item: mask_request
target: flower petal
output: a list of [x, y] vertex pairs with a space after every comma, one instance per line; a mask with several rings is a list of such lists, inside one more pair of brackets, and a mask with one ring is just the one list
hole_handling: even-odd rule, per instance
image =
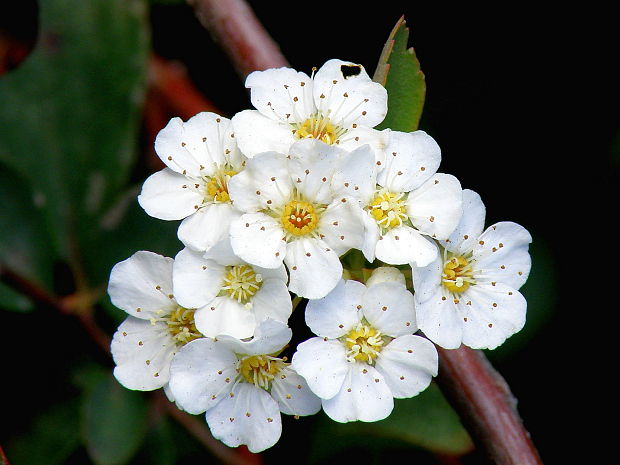
[[287, 244], [283, 239], [285, 235], [280, 222], [263, 213], [249, 213], [232, 222], [230, 230], [232, 247], [236, 255], [248, 263], [264, 268], [279, 268], [287, 251]]
[[239, 339], [251, 337], [254, 333], [256, 325], [256, 321], [254, 313], [242, 304], [227, 296], [216, 297], [199, 309], [195, 311], [194, 318], [196, 327], [203, 335], [211, 337], [216, 337], [222, 335], [228, 335]]
[[319, 336], [335, 339], [344, 335], [360, 322], [361, 318], [360, 310], [366, 291], [366, 286], [359, 282], [352, 280], [341, 280], [335, 288], [323, 298], [309, 300], [306, 307], [305, 314], [305, 322], [313, 333]]
[[288, 161], [285, 155], [275, 152], [265, 152], [251, 159], [247, 162], [245, 170], [232, 177], [228, 183], [228, 191], [235, 207], [243, 212], [256, 212], [281, 206], [288, 202], [292, 192], [293, 185], [289, 171]]
[[400, 336], [406, 334], [412, 334], [417, 331], [413, 295], [401, 283], [395, 282], [382, 282], [369, 287], [363, 298], [362, 307], [361, 311], [368, 322], [382, 333], [392, 337]]
[[337, 254], [322, 240], [310, 238], [301, 238], [287, 244], [286, 253], [284, 260], [290, 273], [289, 290], [299, 296], [311, 299], [317, 299], [325, 296], [337, 285], [342, 276], [342, 265]]
[[353, 248], [358, 249], [362, 248], [364, 241], [364, 219], [365, 213], [353, 198], [343, 197], [338, 200], [332, 202], [322, 214], [319, 221], [318, 228], [325, 243], [339, 256]]
[[333, 198], [330, 182], [334, 174], [340, 157], [345, 153], [337, 147], [328, 145], [315, 139], [303, 139], [294, 143], [288, 152], [291, 158], [289, 164], [290, 175], [297, 191], [301, 194], [303, 199], [312, 203], [327, 204], [331, 202]]
[[352, 197], [359, 201], [362, 206], [367, 204], [372, 198], [376, 187], [375, 160], [375, 154], [370, 145], [364, 145], [340, 157], [338, 167], [331, 180], [331, 189], [335, 193], [334, 197]]
[[479, 237], [473, 249], [473, 258], [476, 262], [477, 268], [483, 270], [485, 282], [501, 282], [518, 290], [526, 281], [531, 267], [531, 259], [528, 248], [533, 239], [528, 231], [518, 224], [511, 222], [500, 222], [486, 229]]
[[387, 90], [379, 84], [372, 81], [362, 65], [335, 59], [326, 62], [317, 72], [314, 77], [313, 95], [317, 109], [325, 114], [329, 111], [331, 120], [340, 127], [350, 128], [354, 123], [368, 127], [374, 127], [384, 120], [387, 113]]
[[439, 290], [442, 285], [443, 259], [440, 253], [437, 253], [436, 257], [432, 262], [425, 266], [416, 266], [415, 263], [411, 264], [413, 285], [415, 292], [415, 299], [420, 302], [424, 302], [433, 297]]
[[197, 251], [206, 251], [228, 237], [231, 223], [243, 214], [228, 203], [220, 203], [207, 205], [199, 209], [193, 214], [181, 222], [178, 231], [178, 239], [185, 245]]
[[177, 349], [176, 345], [170, 336], [164, 323], [157, 323], [153, 324], [149, 321], [128, 316], [120, 325], [114, 335], [111, 344], [111, 350], [116, 366], [114, 370], [114, 375], [121, 384], [129, 389], [148, 391], [163, 387], [169, 381], [169, 369], [171, 360]]
[[314, 337], [299, 344], [293, 357], [291, 367], [306, 380], [311, 390], [318, 396], [323, 399], [331, 398], [339, 392], [349, 368], [350, 363], [346, 361], [345, 346], [338, 341], [320, 337]]
[[229, 120], [214, 113], [204, 112], [191, 117], [185, 124], [179, 117], [172, 118], [166, 126], [158, 134], [155, 141], [155, 149], [157, 154], [166, 165], [176, 172], [198, 178], [204, 169], [208, 175], [215, 165], [219, 166], [226, 162], [224, 154], [228, 146], [235, 147]]
[[272, 383], [271, 394], [274, 399], [279, 405], [280, 411], [286, 414], [303, 416], [317, 413], [321, 407], [321, 399], [312, 392], [308, 386], [304, 378], [288, 367], [280, 371]]
[[375, 251], [377, 258], [387, 264], [399, 265], [413, 262], [420, 266], [424, 266], [434, 260], [438, 253], [436, 245], [417, 231], [409, 226], [403, 225], [394, 228], [386, 232], [377, 243]]
[[431, 177], [437, 170], [441, 161], [441, 150], [435, 140], [424, 131], [419, 130], [409, 133], [394, 131], [390, 132], [389, 142], [385, 149], [385, 159], [382, 171], [378, 174], [377, 183], [392, 192], [409, 192], [419, 187]]
[[290, 68], [275, 68], [250, 73], [246, 79], [245, 86], [250, 89], [250, 98], [253, 106], [264, 115], [269, 118], [286, 122], [304, 122], [315, 110], [312, 98], [312, 81], [305, 73], [296, 71]]
[[407, 209], [409, 217], [414, 227], [438, 240], [447, 239], [456, 228], [462, 215], [462, 191], [459, 181], [452, 175], [438, 173], [415, 190], [410, 192], [407, 202]]
[[230, 447], [234, 447], [245, 444], [252, 453], [260, 452], [272, 446], [279, 440], [282, 430], [281, 417], [277, 402], [265, 391], [247, 383], [242, 382], [235, 386], [230, 395], [206, 412], [206, 420], [214, 437]]
[[275, 320], [269, 319], [261, 322], [257, 325], [253, 337], [249, 340], [242, 340], [229, 336], [224, 335], [217, 338], [224, 344], [237, 354], [253, 355], [274, 354], [279, 353], [288, 343], [292, 336], [292, 331], [285, 323]]
[[235, 135], [238, 145], [241, 150], [249, 159], [260, 153], [273, 151], [281, 153], [287, 153], [289, 148], [297, 139], [293, 134], [291, 126], [284, 121], [274, 119], [266, 116], [255, 110], [243, 110], [231, 118], [235, 129]]
[[348, 372], [337, 395], [329, 399], [323, 401], [323, 408], [326, 414], [335, 421], [343, 423], [358, 420], [366, 422], [372, 422], [384, 419], [392, 412], [394, 404], [392, 393], [383, 376], [373, 367], [363, 363], [350, 363]]
[[472, 250], [484, 228], [486, 210], [485, 206], [480, 197], [476, 192], [468, 189], [463, 189], [463, 214], [457, 227], [446, 241], [442, 241], [442, 245], [451, 251], [457, 254], [464, 254]]
[[485, 284], [478, 284], [470, 287], [466, 292], [467, 299], [471, 301], [471, 305], [459, 306], [464, 316], [467, 320], [463, 322], [463, 344], [476, 349], [493, 349], [500, 345], [509, 337], [522, 329], [525, 323], [527, 302], [521, 294], [512, 288], [501, 283], [495, 285]]
[[201, 205], [202, 201], [202, 196], [197, 190], [190, 187], [194, 183], [186, 177], [168, 168], [164, 168], [148, 177], [143, 184], [141, 192], [138, 196], [138, 202], [148, 215], [163, 220], [179, 220], [191, 215], [196, 211], [195, 207]]
[[221, 289], [225, 270], [223, 266], [212, 260], [203, 259], [203, 255], [188, 248], [184, 248], [176, 255], [173, 267], [173, 286], [175, 298], [179, 304], [186, 308], [198, 308], [206, 304], [215, 298]]
[[438, 356], [437, 351], [433, 343], [423, 337], [412, 335], [403, 335], [393, 340], [381, 350], [374, 367], [382, 374], [392, 393], [395, 398], [408, 398], [416, 395], [428, 387], [433, 378], [438, 372]]
[[381, 131], [363, 126], [359, 126], [349, 130], [341, 136], [338, 146], [348, 152], [350, 152], [364, 145], [369, 144], [375, 156], [375, 166], [377, 170], [381, 169], [385, 160], [386, 156], [385, 150], [389, 139], [390, 129], [385, 129]]
[[251, 301], [252, 310], [258, 323], [268, 318], [287, 323], [292, 311], [292, 304], [289, 292], [285, 281], [281, 279], [264, 279], [260, 289], [253, 297]]
[[173, 259], [147, 251], [138, 251], [129, 258], [116, 264], [111, 271], [108, 287], [108, 293], [113, 304], [117, 307], [138, 318], [149, 319], [155, 316], [159, 310], [172, 310], [176, 307], [176, 303], [168, 297], [172, 295], [172, 271]]
[[184, 410], [192, 414], [199, 414], [211, 408], [226, 398], [232, 387], [237, 374], [236, 368], [237, 358], [227, 347], [209, 338], [199, 338], [182, 347], [173, 359], [170, 370], [170, 380], [169, 387], [178, 405]]
[[[415, 301], [416, 316], [418, 325], [423, 334], [436, 344], [446, 349], [455, 349], [461, 346], [463, 330], [463, 321], [456, 303], [450, 293], [440, 286], [433, 295], [423, 302]], [[463, 299], [463, 306], [467, 302]], [[460, 302], [462, 299], [456, 299]]]

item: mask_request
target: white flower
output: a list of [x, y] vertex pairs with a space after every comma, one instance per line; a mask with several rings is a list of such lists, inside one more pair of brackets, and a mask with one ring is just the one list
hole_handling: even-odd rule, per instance
[[[229, 191], [235, 206], [245, 213], [231, 224], [231, 243], [235, 254], [248, 263], [265, 268], [278, 268], [284, 260], [290, 274], [289, 290], [300, 296], [311, 298], [321, 298], [335, 287], [342, 275], [343, 268], [338, 257], [350, 249], [361, 247], [363, 238], [363, 215], [356, 201], [332, 188], [332, 178], [347, 176], [346, 172], [339, 171], [345, 160], [356, 158], [362, 166], [368, 166], [367, 180], [371, 179], [374, 154], [368, 145], [349, 153], [315, 140], [301, 140], [292, 145], [288, 156], [274, 152], [262, 153], [249, 160], [244, 171], [230, 180]], [[368, 189], [362, 185], [361, 190]]]
[[405, 398], [415, 396], [429, 385], [438, 368], [438, 357], [435, 347], [429, 340], [412, 334], [417, 330], [413, 305], [413, 297], [403, 284], [395, 281], [382, 282], [368, 287], [358, 281], [343, 281], [328, 295], [322, 299], [309, 301], [306, 310], [306, 323], [318, 337], [312, 338], [298, 345], [292, 361], [293, 368], [305, 378], [311, 390], [321, 398], [324, 412], [337, 422], [362, 421], [376, 421], [386, 418], [393, 410], [393, 398]]
[[194, 310], [182, 307], [176, 301], [172, 293], [172, 275], [173, 259], [146, 251], [139, 251], [127, 259], [115, 265], [111, 272], [108, 291], [112, 303], [129, 314], [127, 318], [118, 328], [113, 337], [111, 351], [116, 365], [114, 375], [121, 384], [130, 389], [137, 390], [151, 390], [163, 387], [168, 383], [170, 362], [178, 349], [189, 341], [202, 337], [195, 327], [193, 318]]
[[521, 226], [512, 222], [499, 222], [483, 231], [485, 218], [485, 207], [477, 193], [467, 189], [463, 191], [464, 215], [458, 227], [448, 239], [441, 242], [440, 253], [432, 263], [424, 267], [412, 265], [416, 308], [419, 327], [427, 337], [437, 344], [448, 349], [458, 348], [461, 344], [477, 349], [494, 349], [522, 328], [525, 322], [527, 301], [518, 290], [525, 282], [529, 274], [531, 263], [528, 247], [532, 239], [529, 233]]
[[271, 320], [266, 320], [257, 327], [254, 338], [249, 341], [243, 341], [227, 336], [220, 336], [216, 339], [204, 338], [189, 343], [177, 353], [171, 367], [170, 388], [178, 405], [189, 413], [196, 414], [206, 412], [206, 419], [213, 435], [232, 448], [245, 443], [251, 452], [259, 452], [274, 445], [280, 437], [282, 426], [280, 412], [291, 415], [301, 416], [315, 414], [320, 408], [320, 401], [308, 388], [303, 378], [297, 374], [284, 359], [276, 356], [291, 339], [291, 331], [285, 324]]
[[180, 118], [174, 118], [158, 133], [155, 143], [155, 150], [167, 167], [147, 178], [138, 197], [139, 203], [150, 216], [165, 220], [182, 220], [178, 230], [178, 237], [187, 246], [199, 251], [207, 250], [221, 240], [227, 237], [230, 222], [241, 215], [231, 205], [227, 187], [230, 178], [242, 170], [246, 159], [238, 150], [230, 120], [213, 113], [203, 112], [194, 116], [184, 123]]
[[[251, 337], [258, 323], [268, 318], [286, 323], [292, 311], [291, 301], [287, 286], [288, 277], [284, 265], [274, 269], [261, 268], [247, 264], [234, 255], [232, 250], [221, 252], [224, 247], [213, 247], [206, 255], [186, 248], [179, 252], [175, 258], [173, 269], [173, 288], [177, 301], [186, 307], [197, 308], [194, 316], [196, 327], [202, 334], [212, 337], [223, 334], [229, 335], [240, 339]], [[221, 243], [229, 244], [228, 240]]]
[[383, 121], [387, 112], [387, 92], [383, 86], [372, 81], [363, 67], [358, 64], [333, 59], [328, 61], [311, 77], [290, 68], [270, 69], [251, 73], [246, 80], [246, 87], [250, 89], [252, 103], [256, 110], [244, 110], [232, 118], [240, 149], [250, 158], [259, 153], [269, 151], [287, 153], [290, 146], [298, 139], [313, 138], [328, 144], [336, 144], [350, 151], [366, 143], [381, 149], [384, 135], [380, 132], [370, 129]]
[[400, 265], [414, 262], [420, 266], [430, 263], [437, 255], [436, 247], [425, 236], [437, 239], [446, 239], [456, 227], [462, 214], [462, 191], [459, 181], [452, 175], [436, 173], [441, 159], [440, 149], [435, 140], [423, 131], [408, 133], [392, 131], [385, 152], [385, 160], [376, 162], [381, 168], [376, 177], [376, 189], [370, 192], [355, 192], [351, 194], [358, 198], [367, 214], [364, 216], [366, 235], [362, 249], [366, 258], [371, 262], [376, 258], [388, 264]]

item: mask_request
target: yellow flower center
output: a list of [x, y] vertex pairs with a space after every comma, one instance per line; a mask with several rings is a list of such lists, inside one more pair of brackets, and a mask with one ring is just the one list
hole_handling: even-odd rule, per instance
[[359, 323], [356, 328], [352, 329], [342, 340], [345, 346], [347, 360], [351, 362], [356, 361], [365, 362], [372, 365], [381, 350], [384, 343], [383, 335], [377, 329], [363, 323]]
[[302, 123], [295, 124], [293, 132], [298, 139], [311, 138], [319, 140], [327, 144], [331, 145], [339, 142], [339, 137], [347, 130], [345, 129], [333, 124], [328, 116], [325, 116], [320, 113], [316, 113]]
[[182, 307], [178, 307], [167, 316], [160, 319], [166, 323], [170, 334], [177, 345], [181, 346], [203, 336], [196, 328], [194, 320], [194, 315], [195, 309], [187, 309]]
[[313, 204], [299, 200], [293, 200], [285, 205], [281, 217], [281, 222], [285, 230], [289, 233], [295, 236], [301, 236], [311, 234], [317, 227], [319, 218], [317, 210]]
[[232, 176], [236, 175], [238, 172], [228, 169], [229, 170], [224, 169], [211, 176], [206, 178], [205, 195], [205, 201], [217, 203], [224, 203], [230, 201], [228, 190], [228, 182]]
[[253, 384], [257, 387], [267, 390], [269, 389], [272, 381], [285, 365], [284, 360], [267, 355], [254, 355], [242, 358], [238, 363], [237, 370], [246, 382]]
[[454, 293], [461, 293], [467, 290], [471, 284], [475, 284], [471, 262], [464, 256], [450, 254], [446, 259], [445, 258], [442, 276], [442, 283], [445, 288]]
[[262, 286], [262, 276], [254, 271], [252, 267], [248, 265], [240, 265], [238, 266], [231, 266], [224, 278], [224, 284], [222, 288], [228, 296], [242, 304], [247, 304]]
[[384, 230], [389, 230], [402, 224], [409, 219], [406, 209], [406, 193], [394, 193], [383, 190], [380, 190], [371, 202], [368, 208], [371, 215], [377, 222], [380, 227]]

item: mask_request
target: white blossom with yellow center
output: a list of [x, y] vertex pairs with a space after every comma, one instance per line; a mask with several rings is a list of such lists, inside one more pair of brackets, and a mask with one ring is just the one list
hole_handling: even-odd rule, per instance
[[378, 161], [374, 189], [370, 191], [351, 192], [359, 201], [365, 213], [365, 237], [362, 250], [366, 258], [371, 262], [376, 258], [387, 264], [399, 265], [413, 263], [423, 266], [435, 259], [437, 252], [430, 238], [439, 240], [447, 238], [457, 225], [462, 213], [462, 193], [459, 181], [452, 175], [436, 173], [441, 157], [439, 146], [429, 135], [422, 131], [406, 133], [391, 130], [383, 162]]
[[427, 339], [414, 335], [418, 328], [416, 324], [413, 297], [399, 278], [394, 279], [391, 273], [383, 273], [370, 287], [356, 281], [341, 281], [335, 289], [324, 298], [309, 301], [305, 312], [306, 323], [317, 336], [299, 344], [292, 360], [292, 366], [307, 382], [311, 390], [322, 399], [322, 405], [326, 415], [339, 422], [360, 421], [377, 421], [385, 418], [393, 411], [393, 398], [405, 398], [415, 396], [429, 385], [438, 368], [438, 357], [434, 345]]
[[362, 65], [335, 59], [328, 61], [317, 71], [310, 76], [289, 68], [270, 69], [251, 73], [246, 80], [246, 87], [250, 89], [251, 101], [256, 110], [246, 110], [236, 114], [232, 120], [241, 150], [250, 158], [259, 153], [270, 151], [288, 153], [288, 149], [296, 140], [310, 138], [331, 145], [337, 145], [347, 150], [352, 150], [365, 144], [381, 149], [384, 144], [384, 133], [371, 129], [382, 122], [387, 112], [387, 93], [384, 87], [372, 81]]
[[[365, 174], [359, 177], [370, 181], [374, 167], [374, 152], [367, 146], [348, 152], [313, 139], [302, 139], [292, 145], [287, 155], [274, 152], [262, 153], [249, 160], [244, 171], [233, 178], [229, 185], [229, 192], [235, 206], [244, 214], [231, 224], [231, 243], [235, 254], [248, 263], [264, 268], [276, 268], [285, 263], [290, 275], [289, 290], [300, 296], [314, 299], [322, 297], [335, 287], [343, 272], [339, 256], [352, 248], [360, 248], [364, 237], [363, 216], [358, 203], [349, 193], [335, 188], [334, 180], [348, 179], [349, 173], [342, 167], [350, 165], [353, 158], [360, 166], [356, 170]], [[367, 186], [354, 185], [362, 190], [367, 190]]]
[[427, 337], [437, 344], [447, 349], [454, 349], [463, 344], [476, 349], [494, 349], [522, 328], [525, 322], [526, 310], [526, 300], [518, 290], [525, 282], [529, 274], [531, 261], [528, 250], [532, 238], [524, 228], [512, 222], [497, 223], [484, 230], [485, 208], [479, 194], [467, 189], [463, 191], [464, 213], [460, 223], [448, 239], [441, 241], [437, 258], [425, 267], [412, 266], [415, 285], [415, 300], [419, 327]]
[[108, 291], [112, 303], [129, 314], [115, 332], [111, 345], [111, 350], [116, 366], [113, 374], [124, 387], [136, 390], [153, 390], [167, 385], [171, 360], [180, 347], [203, 336], [196, 328], [193, 308], [187, 308], [179, 304], [172, 293], [172, 277], [173, 259], [145, 251], [139, 251], [127, 259], [115, 265], [111, 272]]
[[210, 112], [196, 114], [185, 123], [179, 118], [172, 118], [165, 128], [158, 133], [155, 143], [156, 153], [166, 166], [163, 170], [153, 174], [144, 182], [141, 193], [137, 198], [140, 204], [149, 215], [164, 220], [182, 220], [178, 230], [178, 237], [187, 246], [199, 251], [208, 250], [220, 241], [227, 238], [230, 222], [241, 214], [232, 207], [228, 190], [230, 179], [243, 169], [246, 159], [238, 149], [230, 120]]
[[245, 444], [251, 452], [259, 452], [274, 445], [280, 437], [282, 425], [281, 413], [298, 416], [312, 415], [320, 410], [321, 402], [310, 390], [305, 380], [294, 371], [285, 357], [278, 356], [290, 341], [292, 333], [286, 324], [272, 320], [265, 320], [257, 326], [255, 336], [249, 340], [241, 340], [228, 336], [198, 339], [184, 346], [175, 357], [171, 369], [170, 391], [181, 408], [192, 414], [204, 413], [212, 434], [229, 446], [234, 447]]
[[202, 334], [212, 337], [224, 334], [242, 339], [252, 336], [258, 323], [268, 318], [286, 323], [292, 311], [291, 299], [287, 286], [287, 274], [283, 265], [273, 269], [265, 269], [244, 262], [233, 254], [228, 241], [222, 243], [203, 254], [186, 248], [179, 252], [175, 258], [173, 278], [174, 290], [177, 301], [187, 307], [196, 308], [195, 317], [195, 325]]

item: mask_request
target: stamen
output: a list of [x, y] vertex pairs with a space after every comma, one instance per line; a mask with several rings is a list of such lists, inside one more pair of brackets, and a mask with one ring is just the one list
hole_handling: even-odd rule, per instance
[[464, 255], [456, 255], [450, 252], [444, 252], [444, 263], [442, 275], [442, 283], [445, 288], [451, 292], [459, 294], [466, 291], [470, 285], [476, 284], [474, 273], [473, 264], [471, 260], [471, 253]]
[[222, 289], [227, 295], [239, 303], [247, 306], [252, 298], [262, 286], [262, 275], [255, 272], [251, 266], [248, 265], [230, 266], [224, 278]]
[[384, 344], [384, 336], [375, 328], [362, 322], [359, 324], [341, 339], [345, 346], [346, 350], [346, 357], [349, 362], [359, 361], [373, 365]]
[[242, 358], [238, 363], [237, 370], [242, 377], [241, 381], [247, 382], [259, 388], [267, 390], [271, 389], [271, 383], [283, 368], [287, 365], [282, 359], [268, 355], [255, 355]]

